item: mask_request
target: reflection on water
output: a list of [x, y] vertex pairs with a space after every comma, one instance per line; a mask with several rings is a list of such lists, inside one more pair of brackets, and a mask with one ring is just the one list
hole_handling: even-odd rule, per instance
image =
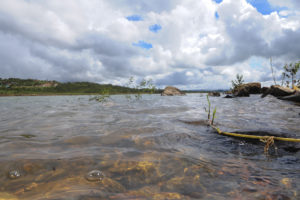
[[[186, 96], [174, 97], [162, 97], [158, 95], [144, 95], [142, 100], [129, 102], [122, 96], [113, 96], [112, 101], [104, 104], [94, 101], [89, 101], [89, 96], [14, 97], [0, 97], [0, 199], [300, 199], [300, 144], [276, 143], [278, 151], [272, 151], [268, 157], [263, 152], [263, 144], [257, 141], [245, 141], [219, 135], [204, 124], [207, 116], [204, 109], [207, 103], [205, 97], [198, 94], [190, 94]], [[292, 103], [278, 100], [272, 97], [261, 99], [254, 95], [248, 98], [226, 99], [218, 97], [211, 97], [212, 105], [217, 106], [216, 125], [225, 131], [264, 133], [300, 138], [300, 107]]]

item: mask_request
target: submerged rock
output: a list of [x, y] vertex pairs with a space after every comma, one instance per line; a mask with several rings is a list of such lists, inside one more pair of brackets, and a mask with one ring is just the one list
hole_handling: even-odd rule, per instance
[[126, 189], [123, 185], [116, 181], [112, 179], [105, 177], [102, 181], [102, 186], [104, 186], [107, 191], [115, 193], [125, 192], [126, 190]]
[[178, 95], [176, 96], [181, 96], [185, 95], [185, 93], [181, 91], [177, 88], [172, 86], [167, 86], [161, 94], [161, 96], [174, 96]]
[[149, 184], [157, 182], [160, 179], [161, 175], [157, 164], [153, 162], [145, 161], [134, 161], [124, 162], [116, 161], [112, 167], [110, 167], [108, 171], [112, 174], [112, 177], [115, 177], [115, 180], [120, 182], [120, 183], [129, 187], [139, 187], [145, 184]]
[[9, 193], [4, 192], [0, 192], [0, 199], [1, 199], [5, 200], [3, 199], [8, 200], [17, 200], [19, 199], [15, 196]]

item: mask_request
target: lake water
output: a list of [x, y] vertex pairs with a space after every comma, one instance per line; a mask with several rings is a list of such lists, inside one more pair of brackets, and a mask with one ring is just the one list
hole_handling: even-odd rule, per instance
[[[264, 153], [264, 143], [257, 141], [248, 141], [220, 135], [205, 125], [207, 114], [204, 109], [207, 105], [206, 96], [199, 94], [190, 94], [186, 96], [168, 97], [157, 95], [143, 95], [141, 100], [127, 100], [123, 95], [115, 95], [106, 103], [88, 100], [92, 96], [53, 96], [31, 97], [0, 97], [0, 199], [146, 199], [285, 199], [300, 199], [300, 145], [275, 141], [277, 150], [271, 147], [268, 155]], [[223, 131], [264, 134], [284, 135], [290, 137], [300, 138], [300, 106], [290, 102], [282, 101], [270, 96], [262, 99], [256, 94], [248, 98], [227, 99], [219, 97], [210, 97], [212, 107], [217, 107], [216, 124]]]

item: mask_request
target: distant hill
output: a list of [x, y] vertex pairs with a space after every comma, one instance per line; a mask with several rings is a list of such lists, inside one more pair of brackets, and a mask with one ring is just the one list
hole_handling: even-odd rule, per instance
[[[102, 84], [87, 82], [71, 82], [63, 83], [55, 81], [51, 81], [30, 79], [21, 79], [17, 78], [1, 79], [0, 77], [0, 95], [4, 96], [13, 95], [62, 95], [97, 94], [106, 93], [113, 94], [117, 94], [136, 93], [140, 92], [147, 93], [151, 91], [148, 89], [138, 89], [108, 84]], [[155, 94], [161, 92], [161, 90], [155, 90]]]

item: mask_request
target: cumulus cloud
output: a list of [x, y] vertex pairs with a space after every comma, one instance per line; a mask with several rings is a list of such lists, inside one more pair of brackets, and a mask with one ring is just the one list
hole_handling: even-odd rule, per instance
[[94, 0], [87, 1], [83, 0], [74, 1], [70, 0], [33, 1], [21, 0], [1, 0], [0, 5], [0, 61], [1, 77], [10, 77], [52, 79], [63, 81], [92, 81], [102, 83], [124, 84], [132, 75], [138, 79], [145, 78], [152, 78], [158, 86], [173, 85], [187, 89], [228, 88], [236, 73], [244, 74], [246, 81], [260, 81], [267, 82], [271, 80], [268, 58], [273, 57], [273, 63], [279, 78], [282, 66], [287, 62], [295, 61], [300, 58], [300, 28], [299, 1], [295, 0], [280, 1], [276, 0], [269, 0], [271, 8], [284, 7], [284, 9], [265, 14], [260, 13], [258, 8], [244, 0], [225, 0], [221, 1], [205, 0], [194, 1], [190, 0], [181, 1], [177, 0], [156, 1], [138, 0], [118, 0], [114, 1]]

